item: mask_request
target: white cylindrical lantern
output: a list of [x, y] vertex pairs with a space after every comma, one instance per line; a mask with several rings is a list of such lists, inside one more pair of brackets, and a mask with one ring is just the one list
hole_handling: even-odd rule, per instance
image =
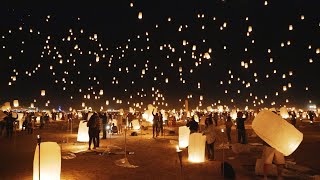
[[204, 136], [200, 133], [194, 133], [190, 134], [190, 136], [188, 150], [188, 160], [192, 162], [204, 162], [205, 160], [205, 150], [206, 136]]
[[[44, 142], [40, 144], [40, 179], [43, 180], [60, 180], [61, 166], [61, 150], [59, 145], [55, 142]], [[34, 156], [33, 167], [33, 180], [39, 180], [39, 146], [37, 145]]]
[[285, 119], [288, 118], [289, 118], [289, 114], [286, 108], [285, 107], [281, 107], [279, 111], [280, 111], [280, 113], [281, 117]]
[[140, 125], [138, 119], [134, 119], [133, 121], [132, 119], [132, 125], [134, 130], [139, 130], [140, 129]]
[[182, 148], [186, 148], [189, 144], [189, 139], [190, 131], [188, 127], [186, 126], [183, 126], [179, 127], [179, 147]]
[[303, 134], [299, 131], [291, 124], [286, 121], [279, 116], [268, 110], [263, 110], [259, 113], [258, 113], [254, 120], [253, 119], [252, 127], [256, 134], [263, 140], [271, 146], [286, 156], [288, 156], [294, 152], [303, 140]]
[[78, 130], [77, 141], [80, 142], [88, 142], [89, 140], [89, 136], [88, 132], [89, 128], [87, 126], [87, 122], [83, 121], [80, 121]]
[[41, 90], [41, 96], [45, 96], [46, 92], [45, 90]]
[[13, 103], [14, 107], [19, 107], [19, 101], [18, 100], [14, 100]]

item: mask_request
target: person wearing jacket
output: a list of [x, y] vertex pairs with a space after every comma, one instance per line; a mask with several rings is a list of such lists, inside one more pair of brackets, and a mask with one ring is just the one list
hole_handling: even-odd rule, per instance
[[205, 128], [202, 134], [206, 136], [206, 144], [208, 155], [208, 159], [211, 161], [215, 160], [214, 159], [214, 144], [216, 140], [216, 137], [215, 128], [213, 124], [212, 118], [207, 118], [205, 121]]

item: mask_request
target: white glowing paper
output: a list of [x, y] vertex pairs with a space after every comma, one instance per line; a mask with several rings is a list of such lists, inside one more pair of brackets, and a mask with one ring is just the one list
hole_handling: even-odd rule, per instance
[[181, 148], [185, 148], [187, 147], [189, 143], [189, 139], [190, 131], [188, 127], [186, 126], [182, 126], [180, 127], [179, 128], [179, 147]]
[[140, 128], [140, 124], [138, 119], [134, 119], [132, 122], [133, 129], [135, 130], [139, 130]]
[[193, 133], [191, 134], [190, 134], [188, 150], [188, 160], [192, 162], [204, 162], [205, 160], [205, 150], [206, 136], [205, 136], [200, 133]]
[[286, 156], [288, 156], [294, 152], [303, 140], [303, 134], [298, 130], [294, 126], [283, 119], [279, 116], [268, 110], [264, 110], [259, 112], [255, 118], [252, 123], [252, 127], [256, 134], [268, 144], [282, 153]]
[[78, 142], [88, 142], [89, 140], [89, 136], [88, 132], [89, 128], [87, 126], [87, 122], [83, 121], [80, 121], [79, 124], [77, 139]]
[[[40, 144], [40, 179], [43, 180], [60, 180], [61, 168], [61, 150], [59, 145], [55, 142], [44, 142]], [[37, 144], [34, 156], [33, 167], [33, 180], [39, 180], [39, 147]]]

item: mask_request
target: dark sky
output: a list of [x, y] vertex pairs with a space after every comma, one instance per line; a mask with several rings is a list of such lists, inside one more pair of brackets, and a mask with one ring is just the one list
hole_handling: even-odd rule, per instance
[[[161, 108], [182, 108], [184, 99], [189, 98], [190, 106], [204, 108], [210, 105], [222, 104], [231, 107], [249, 108], [290, 106], [305, 107], [310, 103], [319, 104], [320, 86], [318, 82], [319, 58], [317, 51], [320, 46], [319, 36], [320, 28], [319, 2], [299, 0], [269, 1], [266, 6], [264, 1], [235, 0], [217, 1], [155, 1], [134, 1], [132, 8], [129, 1], [120, 1], [97, 3], [90, 1], [81, 4], [73, 3], [21, 4], [5, 3], [1, 6], [0, 17], [1, 26], [0, 31], [0, 104], [17, 98], [22, 106], [29, 106], [32, 101], [37, 100], [36, 106], [44, 107], [45, 103], [49, 100], [48, 108], [56, 108], [60, 105], [65, 109], [71, 107], [79, 109], [82, 103], [95, 108], [107, 108], [132, 107], [138, 103], [143, 108], [153, 103]], [[46, 89], [46, 96], [42, 97], [39, 92]], [[138, 12], [143, 12], [143, 19], [138, 19]], [[209, 60], [203, 57], [205, 53], [211, 54]], [[97, 33], [97, 40], [90, 39], [93, 35]], [[240, 65], [247, 62], [248, 69]], [[253, 28], [247, 37], [249, 26]], [[283, 91], [283, 86], [287, 86], [287, 91]], [[103, 95], [99, 95], [99, 90], [103, 90]], [[89, 94], [90, 100], [83, 97]], [[182, 44], [185, 39], [188, 45]], [[142, 79], [142, 71], [146, 71]], [[204, 96], [200, 104], [200, 96]], [[122, 100], [122, 105], [116, 101]], [[111, 103], [106, 106], [106, 100]], [[192, 49], [195, 44], [196, 50]]]

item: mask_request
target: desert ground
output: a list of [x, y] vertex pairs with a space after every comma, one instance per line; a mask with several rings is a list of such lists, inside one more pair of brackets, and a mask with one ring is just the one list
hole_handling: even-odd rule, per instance
[[[37, 134], [41, 136], [42, 142], [51, 141], [56, 142], [60, 145], [62, 158], [61, 163], [61, 179], [65, 180], [130, 179], [135, 180], [160, 179], [224, 179], [221, 174], [221, 162], [225, 161], [231, 164], [234, 169], [236, 175], [236, 179], [263, 179], [263, 177], [255, 174], [255, 168], [256, 160], [262, 156], [262, 140], [252, 132], [250, 120], [246, 124], [248, 140], [248, 144], [244, 146], [244, 151], [240, 152], [234, 149], [236, 142], [236, 129], [232, 128], [232, 144], [226, 145], [226, 135], [219, 130], [224, 126], [222, 125], [216, 127], [218, 138], [215, 144], [215, 160], [211, 161], [207, 160], [202, 163], [192, 163], [188, 161], [188, 152], [187, 148], [182, 149], [182, 167], [181, 169], [176, 147], [178, 140], [178, 127], [165, 127], [165, 135], [153, 139], [151, 126], [147, 130], [137, 131], [138, 136], [130, 136], [134, 130], [127, 130], [127, 133], [117, 134], [108, 134], [107, 139], [100, 139], [100, 147], [94, 150], [88, 150], [88, 143], [77, 142], [77, 132], [79, 121], [74, 121], [72, 131], [70, 126], [67, 122], [61, 121], [47, 123], [44, 129], [35, 129], [34, 134], [29, 134], [25, 131], [16, 131], [11, 139], [7, 138], [2, 135], [0, 138], [0, 179], [5, 180], [31, 180], [33, 177], [33, 162], [34, 154], [37, 143]], [[286, 166], [283, 172], [283, 179], [317, 179], [320, 174], [320, 158], [319, 154], [320, 144], [320, 126], [319, 119], [312, 124], [307, 120], [302, 120], [297, 123], [298, 129], [304, 134], [304, 138], [302, 142], [295, 152], [286, 158]], [[123, 163], [118, 163], [126, 157], [129, 162]], [[268, 179], [277, 179], [275, 176]], [[127, 155], [123, 152], [127, 149]]]

